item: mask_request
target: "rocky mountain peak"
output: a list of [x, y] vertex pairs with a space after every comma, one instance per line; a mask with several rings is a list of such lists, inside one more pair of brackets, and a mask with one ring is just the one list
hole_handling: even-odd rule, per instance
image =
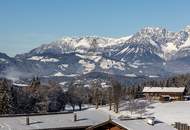
[[[169, 31], [164, 28], [160, 28], [146, 27], [142, 29], [138, 32], [128, 37], [114, 38], [88, 36], [84, 37], [66, 37], [41, 46], [32, 50], [25, 54], [16, 57], [15, 56], [16, 60], [12, 62], [10, 61], [9, 67], [14, 66], [14, 70], [25, 70], [25, 72], [38, 74], [46, 76], [60, 76], [71, 77], [82, 74], [87, 74], [93, 72], [101, 72], [112, 73], [122, 75], [134, 75], [165, 75], [171, 73], [186, 72], [186, 70], [180, 70], [178, 64], [185, 67], [190, 68], [189, 64], [190, 50], [190, 38], [189, 31], [190, 27], [188, 25], [186, 28], [178, 32], [173, 32]], [[1, 59], [2, 63], [2, 70], [8, 66], [4, 59]], [[10, 71], [10, 68], [5, 69]]]
[[190, 25], [189, 25], [185, 27], [184, 30], [184, 31], [188, 32], [189, 36], [190, 34]]

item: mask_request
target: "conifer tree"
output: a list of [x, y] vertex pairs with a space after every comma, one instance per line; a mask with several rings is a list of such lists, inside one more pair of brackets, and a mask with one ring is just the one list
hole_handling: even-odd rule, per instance
[[0, 82], [0, 114], [13, 114], [15, 111], [15, 106], [13, 100], [14, 102], [13, 91], [12, 87], [9, 82], [10, 81], [5, 80], [7, 79], [2, 79]]

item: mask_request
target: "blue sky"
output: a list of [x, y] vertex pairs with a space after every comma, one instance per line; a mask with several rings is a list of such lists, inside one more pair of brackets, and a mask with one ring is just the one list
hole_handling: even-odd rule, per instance
[[42, 44], [48, 43], [54, 40], [67, 36], [80, 36], [93, 35], [100, 36], [117, 37], [130, 35], [134, 33], [142, 28], [146, 26], [160, 27], [164, 27], [172, 31], [178, 31], [183, 28], [187, 25], [190, 25], [190, 10], [189, 6], [190, 4], [190, 0], [0, 0], [0, 52], [4, 52], [11, 56], [17, 54], [26, 52]]

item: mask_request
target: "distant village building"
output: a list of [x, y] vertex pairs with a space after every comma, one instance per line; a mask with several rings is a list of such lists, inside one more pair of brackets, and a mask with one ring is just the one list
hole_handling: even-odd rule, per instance
[[150, 98], [156, 100], [166, 101], [173, 100], [183, 100], [185, 89], [185, 87], [144, 87], [143, 92], [143, 93], [146, 97], [150, 99]]

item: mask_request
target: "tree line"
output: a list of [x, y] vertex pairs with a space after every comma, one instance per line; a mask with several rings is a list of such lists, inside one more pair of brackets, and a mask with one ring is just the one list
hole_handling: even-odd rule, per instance
[[136, 99], [142, 97], [142, 91], [144, 86], [167, 87], [186, 87], [186, 94], [190, 94], [190, 74], [185, 75], [179, 75], [165, 79], [153, 80], [147, 81], [140, 84], [135, 85], [131, 86], [125, 86], [121, 84], [114, 78], [109, 78], [109, 85], [106, 87], [102, 86], [102, 81], [98, 79], [90, 81], [89, 87], [85, 87], [84, 82], [76, 82], [76, 80], [71, 81], [68, 86], [68, 90], [66, 91], [58, 84], [50, 80], [47, 84], [42, 84], [38, 77], [32, 79], [30, 85], [22, 87], [17, 87], [13, 86], [12, 81], [5, 79], [0, 79], [0, 114], [14, 114], [35, 113], [39, 113], [54, 112], [65, 111], [67, 105], [71, 106], [73, 112], [75, 111], [77, 106], [81, 111], [84, 104], [89, 104], [93, 105], [97, 109], [103, 105], [107, 105], [109, 109], [117, 113], [119, 110], [121, 101], [128, 101], [128, 109], [133, 113], [137, 108], [142, 110], [146, 105], [142, 103], [136, 102]]
[[119, 105], [120, 99], [124, 98], [125, 92], [125, 87], [121, 86], [121, 84], [115, 80], [112, 79], [110, 83], [112, 83], [107, 87], [103, 87], [100, 80], [91, 80], [89, 87], [84, 87], [84, 82], [79, 82], [71, 81], [68, 87], [68, 90], [66, 91], [58, 84], [52, 81], [47, 84], [42, 84], [38, 77], [32, 79], [30, 85], [22, 87], [17, 87], [13, 86], [12, 81], [5, 79], [0, 79], [0, 114], [17, 114], [32, 113], [36, 113], [57, 112], [66, 110], [66, 105], [70, 105], [75, 112], [77, 105], [80, 111], [84, 104], [89, 104], [94, 105], [97, 110], [100, 105], [104, 105], [109, 104], [110, 110], [112, 109], [116, 112], [118, 112]]

